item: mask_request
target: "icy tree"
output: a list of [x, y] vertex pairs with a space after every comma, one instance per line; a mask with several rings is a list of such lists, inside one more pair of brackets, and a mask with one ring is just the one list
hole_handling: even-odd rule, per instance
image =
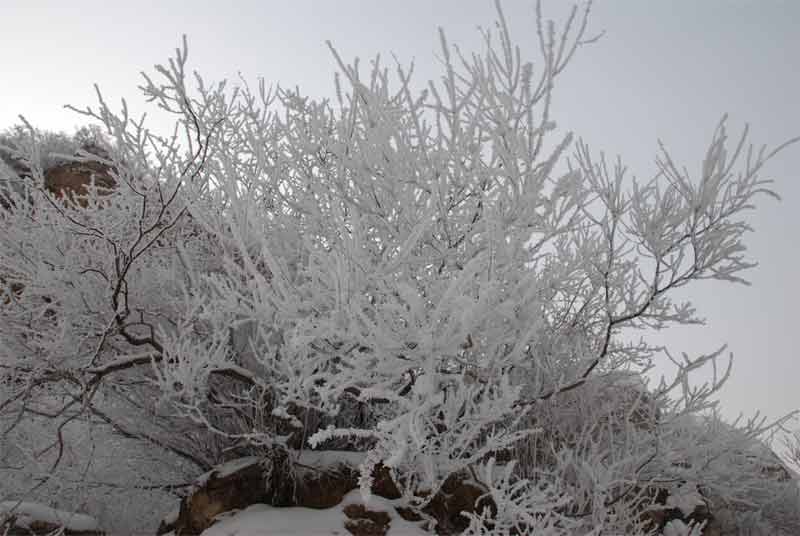
[[[65, 423], [88, 416], [118, 427], [120, 397], [159, 400], [150, 416], [220, 437], [228, 447], [292, 453], [301, 448], [366, 450], [361, 489], [368, 497], [375, 467], [387, 467], [408, 506], [422, 510], [452, 475], [466, 475], [485, 490], [485, 505], [468, 514], [469, 534], [646, 534], [655, 524], [646, 514], [659, 493], [688, 513], [712, 494], [726, 501], [746, 500], [752, 487], [769, 487], [745, 449], [774, 426], [753, 420], [730, 434], [716, 434], [706, 413], [730, 369], [717, 366], [725, 348], [710, 355], [674, 357], [666, 349], [630, 339], [632, 332], [700, 322], [691, 304], [672, 302], [671, 291], [705, 278], [743, 284], [743, 271], [755, 265], [745, 257], [746, 213], [761, 196], [775, 196], [761, 170], [777, 151], [749, 147], [746, 131], [731, 144], [724, 119], [714, 128], [705, 158], [694, 175], [675, 163], [663, 145], [654, 179], [642, 181], [557, 129], [550, 110], [556, 82], [579, 48], [595, 40], [587, 31], [588, 11], [573, 10], [560, 31], [536, 10], [539, 60], [529, 63], [513, 42], [499, 3], [496, 27], [483, 32], [484, 51], [467, 55], [440, 35], [443, 76], [421, 89], [413, 84], [413, 65], [347, 62], [329, 45], [336, 64], [335, 100], [315, 100], [292, 90], [208, 83], [187, 73], [187, 43], [141, 87], [147, 99], [175, 117], [174, 135], [160, 138], [127, 111], [114, 112], [100, 96], [99, 107], [75, 110], [100, 122], [110, 141], [103, 156], [84, 151], [72, 160], [103, 162], [112, 172], [115, 188], [90, 187], [85, 195], [56, 197], [44, 187], [41, 145], [34, 132], [7, 150], [32, 169], [24, 187], [10, 188], [0, 233], [0, 273], [7, 288], [0, 311], [0, 363], [7, 387], [0, 402], [4, 432], [37, 414], [57, 421], [57, 446]], [[675, 364], [675, 375], [650, 388], [641, 378], [658, 358]], [[700, 524], [667, 523], [669, 534], [695, 534]], [[713, 370], [711, 382], [697, 384], [692, 377], [700, 369]], [[175, 438], [160, 445], [180, 453]], [[743, 471], [734, 478], [729, 463], [740, 463]]]

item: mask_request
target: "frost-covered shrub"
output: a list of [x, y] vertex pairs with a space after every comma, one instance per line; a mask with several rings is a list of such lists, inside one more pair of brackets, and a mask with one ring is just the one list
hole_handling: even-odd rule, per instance
[[[292, 90], [204, 83], [199, 75], [188, 84], [186, 46], [142, 86], [146, 98], [175, 116], [178, 136], [162, 138], [101, 100], [98, 108], [81, 112], [103, 123], [109, 153], [83, 157], [107, 164], [116, 181], [112, 192], [89, 191], [80, 203], [43, 192], [42, 136], [30, 128], [18, 154], [35, 179], [31, 203], [16, 202], [0, 214], [0, 274], [14, 287], [0, 307], [0, 361], [13, 386], [0, 397], [0, 418], [11, 431], [40, 413], [35, 401], [49, 396], [58, 403], [45, 414], [57, 424], [97, 419], [112, 429], [202, 467], [229, 454], [278, 452], [291, 460], [301, 447], [366, 449], [360, 489], [369, 496], [375, 467], [386, 467], [401, 493], [400, 502], [415, 510], [426, 507], [453, 474], [470, 474], [491, 507], [470, 515], [470, 534], [644, 534], [654, 529], [644, 514], [662, 489], [677, 511], [700, 495], [724, 502], [769, 495], [774, 484], [757, 476], [746, 448], [775, 427], [750, 421], [725, 432], [707, 413], [728, 372], [717, 366], [723, 352], [676, 359], [665, 348], [626, 340], [630, 332], [700, 322], [691, 304], [672, 302], [673, 291], [703, 278], [742, 283], [748, 210], [771, 189], [759, 173], [776, 151], [749, 151], [744, 134], [731, 145], [725, 119], [714, 130], [698, 176], [689, 176], [662, 150], [655, 179], [641, 183], [556, 128], [551, 106], [556, 81], [578, 49], [590, 41], [585, 13], [574, 12], [560, 32], [538, 13], [539, 59], [525, 62], [498, 7], [499, 20], [480, 53], [464, 55], [441, 35], [442, 79], [417, 92], [408, 68], [395, 64], [393, 77], [377, 58], [366, 71], [332, 52], [337, 69], [334, 101], [317, 101]], [[640, 380], [659, 358], [673, 361], [674, 375], [651, 387]], [[695, 382], [696, 371], [711, 368], [711, 381]], [[693, 530], [674, 522], [669, 531]]]

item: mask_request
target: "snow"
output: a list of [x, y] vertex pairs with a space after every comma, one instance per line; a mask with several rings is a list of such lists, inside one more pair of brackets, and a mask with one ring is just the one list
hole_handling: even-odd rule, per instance
[[[359, 491], [355, 490], [344, 497], [343, 501], [334, 508], [321, 510], [297, 507], [279, 508], [260, 504], [251, 506], [220, 521], [202, 533], [202, 536], [349, 536], [350, 532], [344, 526], [347, 517], [342, 509], [349, 504], [364, 504]], [[395, 512], [392, 501], [374, 497], [366, 504], [369, 510], [387, 512], [391, 518], [391, 523], [386, 536], [429, 536], [429, 533], [419, 528], [416, 524], [405, 521]]]
[[178, 506], [169, 512], [163, 517], [161, 522], [165, 525], [171, 525], [175, 524], [178, 520], [180, 515], [180, 504]]
[[15, 524], [23, 528], [29, 528], [30, 524], [38, 521], [53, 524], [75, 532], [99, 532], [99, 527], [97, 521], [88, 515], [58, 510], [38, 503], [15, 501], [0, 502], [0, 516], [10, 514], [16, 517]]
[[297, 453], [296, 461], [301, 464], [306, 466], [310, 466], [321, 469], [334, 469], [338, 466], [342, 465], [354, 468], [358, 468], [363, 462], [366, 456], [365, 452], [344, 451], [334, 450], [322, 450], [318, 451], [308, 450], [304, 450]]
[[671, 492], [665, 505], [669, 508], [676, 508], [680, 510], [686, 518], [693, 513], [696, 507], [705, 505], [705, 501], [702, 496], [698, 491], [695, 485], [686, 483], [681, 485], [675, 490]]
[[262, 459], [257, 456], [249, 456], [236, 459], [216, 466], [212, 472], [215, 477], [222, 478], [229, 476], [243, 469], [256, 464]]
[[703, 527], [705, 526], [705, 523], [698, 525], [688, 525], [680, 520], [676, 519], [668, 522], [664, 528], [663, 532], [663, 536], [701, 536]]

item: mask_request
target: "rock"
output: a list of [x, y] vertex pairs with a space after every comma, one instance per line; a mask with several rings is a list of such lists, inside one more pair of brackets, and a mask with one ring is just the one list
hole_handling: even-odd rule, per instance
[[177, 518], [163, 521], [157, 529], [157, 536], [173, 531], [178, 535], [190, 535], [199, 534], [211, 525], [219, 514], [233, 510], [240, 509], [253, 504], [264, 503], [268, 500], [267, 485], [261, 460], [254, 457], [248, 457], [218, 466], [196, 480], [193, 488], [181, 502]]
[[363, 504], [349, 504], [342, 509], [348, 519], [345, 523], [345, 527], [349, 532], [355, 536], [383, 536], [387, 533], [391, 523], [391, 516], [385, 512], [368, 510]]
[[292, 469], [285, 453], [275, 452], [272, 458], [248, 457], [239, 459], [220, 465], [198, 478], [189, 494], [181, 502], [177, 518], [163, 520], [156, 533], [160, 536], [172, 531], [179, 536], [199, 534], [214, 523], [219, 514], [257, 504], [285, 507], [297, 506], [318, 509], [330, 508], [340, 503], [345, 495], [357, 487], [358, 472], [355, 468], [343, 464], [318, 470], [298, 467]]
[[372, 491], [375, 495], [392, 500], [400, 498], [402, 494], [395, 483], [392, 479], [389, 469], [381, 464], [379, 464], [374, 468], [372, 476], [373, 478]]
[[[79, 162], [60, 159], [53, 162], [44, 169], [44, 185], [47, 190], [58, 198], [68, 197], [74, 199], [82, 206], [86, 206], [86, 200], [81, 198], [88, 193], [89, 186], [93, 180], [101, 192], [113, 190], [117, 184], [113, 176], [114, 171], [112, 167], [97, 161], [91, 161]], [[13, 204], [3, 191], [17, 190], [18, 195], [24, 188], [24, 183], [30, 183], [33, 175], [31, 168], [22, 160], [0, 151], [0, 178], [4, 178], [4, 184], [0, 185], [0, 206], [4, 209], [9, 210]], [[75, 156], [86, 152], [105, 159], [109, 157], [108, 151], [95, 143], [88, 143], [81, 146]]]
[[[276, 507], [302, 507], [316, 509], [328, 509], [340, 504], [346, 495], [358, 487], [358, 457], [361, 453], [333, 451], [313, 452], [318, 457], [308, 456], [302, 457], [302, 464], [292, 464], [285, 453], [277, 451], [270, 458], [248, 457], [223, 464], [198, 478], [189, 494], [182, 499], [177, 515], [164, 520], [158, 528], [157, 536], [173, 532], [176, 536], [197, 535], [215, 523], [221, 514], [260, 504]], [[452, 475], [438, 492], [420, 512], [408, 507], [396, 507], [397, 514], [405, 521], [416, 522], [427, 516], [437, 521], [437, 534], [458, 534], [467, 527], [467, 519], [461, 515], [461, 511], [474, 512], [477, 505], [494, 507], [490, 500], [485, 503], [477, 501], [486, 492], [471, 482], [467, 475]], [[361, 505], [347, 504], [344, 511], [348, 517], [347, 530], [358, 536], [383, 536], [388, 529], [391, 516], [385, 512], [374, 512]], [[373, 474], [373, 495], [389, 500], [399, 499], [402, 495], [385, 467], [378, 465]]]
[[99, 162], [92, 161], [88, 162], [69, 162], [55, 166], [45, 172], [45, 188], [58, 198], [66, 197], [76, 201], [83, 207], [87, 204], [85, 197], [88, 193], [90, 185], [94, 182], [99, 191], [110, 191], [116, 187], [116, 181], [112, 175], [113, 171], [110, 167]]
[[465, 474], [454, 474], [449, 477], [439, 491], [422, 510], [426, 514], [437, 520], [436, 533], [442, 535], [459, 534], [465, 530], [469, 524], [468, 519], [460, 513], [465, 512], [475, 513], [487, 506], [496, 512], [495, 504], [489, 499], [479, 500], [487, 491], [471, 482], [471, 477]]
[[642, 513], [641, 518], [649, 528], [655, 530], [660, 534], [670, 522], [677, 522], [686, 524], [693, 523], [698, 524], [705, 523], [706, 527], [710, 526], [715, 519], [709, 508], [707, 499], [695, 488], [690, 488], [683, 483], [677, 490], [683, 490], [682, 499], [671, 493], [669, 489], [656, 487], [652, 488], [648, 492], [653, 501], [651, 506]]
[[[300, 506], [319, 509], [330, 508], [340, 503], [345, 495], [357, 487], [358, 471], [354, 468], [342, 466], [335, 473], [325, 472], [302, 471], [296, 481], [296, 488], [289, 499], [282, 501], [294, 504], [286, 504], [286, 506]], [[285, 504], [277, 504], [281, 507]]]

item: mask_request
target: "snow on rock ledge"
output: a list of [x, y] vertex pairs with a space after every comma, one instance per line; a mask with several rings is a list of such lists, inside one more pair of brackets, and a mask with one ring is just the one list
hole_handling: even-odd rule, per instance
[[395, 512], [393, 502], [379, 497], [373, 497], [365, 506], [357, 489], [347, 494], [338, 506], [323, 510], [298, 507], [274, 507], [262, 504], [253, 505], [218, 522], [203, 532], [202, 536], [356, 536], [376, 535], [389, 536], [421, 536], [431, 534], [419, 528], [418, 523], [407, 522]]
[[[379, 466], [373, 470], [372, 499], [368, 504], [361, 501], [358, 486], [358, 465], [363, 459], [364, 453], [336, 451], [281, 452], [276, 450], [271, 457], [247, 457], [225, 463], [198, 477], [187, 496], [182, 499], [178, 511], [164, 519], [157, 530], [157, 536], [200, 534], [218, 534], [209, 531], [237, 512], [268, 512], [280, 519], [296, 516], [331, 520], [336, 516], [335, 532], [274, 532], [280, 534], [330, 535], [384, 536], [399, 526], [406, 527], [422, 522], [424, 517], [435, 524], [439, 533], [460, 534], [469, 522], [460, 512], [474, 512], [485, 490], [476, 486], [466, 474], [451, 475], [420, 513], [397, 501], [401, 494], [385, 467]], [[481, 504], [491, 507], [491, 500]], [[375, 504], [383, 506], [376, 511]], [[353, 492], [359, 499], [355, 502]]]

